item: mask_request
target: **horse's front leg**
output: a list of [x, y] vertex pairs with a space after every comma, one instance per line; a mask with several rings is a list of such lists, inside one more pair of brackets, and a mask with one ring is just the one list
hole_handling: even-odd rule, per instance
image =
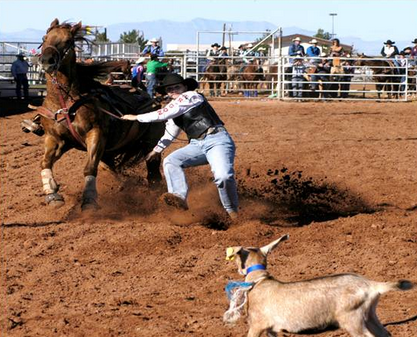
[[94, 128], [88, 132], [86, 139], [87, 153], [88, 159], [84, 171], [85, 184], [82, 199], [82, 210], [93, 209], [98, 209], [97, 197], [98, 195], [96, 185], [96, 179], [98, 167], [100, 161], [103, 155], [105, 147], [105, 140], [103, 136], [102, 131], [98, 128]]
[[59, 187], [54, 178], [52, 170], [54, 164], [62, 155], [65, 151], [63, 150], [64, 146], [64, 142], [48, 134], [47, 134], [45, 138], [45, 152], [41, 164], [42, 169], [41, 174], [44, 194], [46, 195], [45, 198], [47, 204], [56, 207], [60, 207], [64, 205], [64, 200], [62, 196], [58, 193]]

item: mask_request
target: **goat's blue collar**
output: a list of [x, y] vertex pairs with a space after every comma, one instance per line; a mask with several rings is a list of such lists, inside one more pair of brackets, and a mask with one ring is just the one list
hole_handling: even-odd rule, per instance
[[246, 274], [246, 275], [250, 274], [252, 272], [258, 270], [266, 270], [266, 266], [265, 266], [261, 264], [257, 264], [252, 266], [248, 268], [247, 267]]

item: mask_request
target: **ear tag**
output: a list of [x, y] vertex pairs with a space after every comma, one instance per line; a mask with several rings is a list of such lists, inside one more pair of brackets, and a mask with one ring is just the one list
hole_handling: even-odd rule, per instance
[[228, 247], [226, 251], [226, 260], [229, 260], [230, 261], [234, 259], [234, 249], [232, 247]]

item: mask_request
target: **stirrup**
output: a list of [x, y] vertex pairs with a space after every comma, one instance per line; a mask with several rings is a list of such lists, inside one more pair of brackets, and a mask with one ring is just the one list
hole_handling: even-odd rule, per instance
[[21, 121], [21, 127], [23, 132], [28, 133], [32, 132], [33, 133], [39, 136], [42, 136], [44, 133], [44, 131], [41, 125], [36, 123], [33, 121], [29, 119], [28, 119]]

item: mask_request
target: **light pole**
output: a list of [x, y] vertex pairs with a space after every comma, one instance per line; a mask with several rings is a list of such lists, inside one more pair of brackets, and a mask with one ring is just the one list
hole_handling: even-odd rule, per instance
[[335, 37], [334, 30], [334, 17], [337, 16], [337, 13], [329, 13], [329, 14], [332, 18], [332, 31], [331, 38], [333, 39]]

